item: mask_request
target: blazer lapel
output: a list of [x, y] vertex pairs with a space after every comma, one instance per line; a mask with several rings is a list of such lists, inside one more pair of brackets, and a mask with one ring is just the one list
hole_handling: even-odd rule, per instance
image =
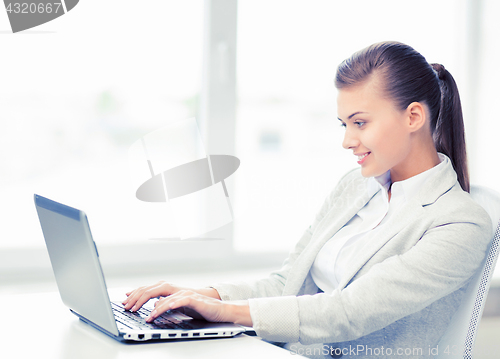
[[352, 201], [351, 206], [333, 207], [321, 221], [313, 234], [309, 244], [299, 256], [291, 269], [288, 278], [291, 279], [287, 281], [282, 295], [296, 295], [300, 289], [318, 253], [327, 241], [351, 219], [378, 191], [374, 193], [369, 193], [365, 191], [361, 196]]
[[359, 271], [384, 245], [396, 235], [406, 226], [412, 222], [418, 220], [420, 216], [424, 214], [423, 207], [433, 203], [442, 195], [453, 187], [457, 182], [457, 178], [449, 159], [448, 163], [437, 173], [424, 184], [417, 195], [404, 205], [399, 212], [386, 223], [379, 233], [377, 233], [363, 249], [356, 261], [352, 263], [352, 266], [339, 284], [339, 288], [343, 289]]
[[402, 207], [401, 212], [399, 212], [385, 224], [383, 228], [371, 239], [359, 254], [360, 254], [346, 273], [339, 284], [339, 288], [343, 289], [358, 272], [383, 246], [403, 229], [407, 225], [413, 221], [417, 220], [424, 212], [421, 204], [417, 201], [411, 201]]

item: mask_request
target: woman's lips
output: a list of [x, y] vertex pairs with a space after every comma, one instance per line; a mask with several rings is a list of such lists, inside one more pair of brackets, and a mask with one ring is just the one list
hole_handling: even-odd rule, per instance
[[361, 165], [362, 164], [364, 163], [367, 157], [371, 152], [366, 152], [366, 153], [358, 155], [357, 154], [358, 158], [358, 159], [357, 163]]

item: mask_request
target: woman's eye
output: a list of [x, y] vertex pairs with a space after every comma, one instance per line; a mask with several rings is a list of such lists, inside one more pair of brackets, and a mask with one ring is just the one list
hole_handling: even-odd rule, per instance
[[339, 125], [344, 128], [346, 127], [346, 123], [343, 122]]
[[358, 127], [362, 127], [365, 123], [366, 122], [356, 121], [353, 123]]

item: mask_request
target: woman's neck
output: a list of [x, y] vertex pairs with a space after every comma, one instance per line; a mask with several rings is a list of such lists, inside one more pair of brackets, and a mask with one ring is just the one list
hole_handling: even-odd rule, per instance
[[412, 148], [404, 161], [390, 170], [391, 176], [391, 181], [394, 182], [405, 180], [428, 170], [439, 164], [440, 160], [430, 133], [428, 133], [427, 136], [421, 135], [413, 139], [413, 144]]

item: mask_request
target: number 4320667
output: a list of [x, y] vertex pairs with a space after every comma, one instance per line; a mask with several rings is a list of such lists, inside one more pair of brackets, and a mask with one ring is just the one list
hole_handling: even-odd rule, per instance
[[59, 10], [63, 11], [61, 2], [57, 3], [37, 3], [39, 4], [33, 3], [9, 3], [6, 8], [6, 11], [9, 13], [21, 14], [48, 13], [58, 13]]

